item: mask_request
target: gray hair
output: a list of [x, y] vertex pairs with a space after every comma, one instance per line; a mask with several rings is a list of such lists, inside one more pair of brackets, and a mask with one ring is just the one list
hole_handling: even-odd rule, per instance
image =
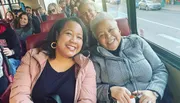
[[90, 28], [94, 37], [97, 39], [95, 32], [96, 34], [96, 28], [98, 24], [102, 21], [106, 19], [107, 21], [107, 19], [110, 20], [114, 20], [115, 22], [115, 19], [109, 14], [105, 12], [102, 12], [98, 13], [94, 19], [90, 22]]
[[84, 0], [82, 1], [81, 1], [79, 6], [78, 9], [79, 10], [80, 10], [82, 6], [88, 4], [94, 7], [95, 11], [98, 12], [97, 6], [96, 5], [94, 1], [90, 0]]

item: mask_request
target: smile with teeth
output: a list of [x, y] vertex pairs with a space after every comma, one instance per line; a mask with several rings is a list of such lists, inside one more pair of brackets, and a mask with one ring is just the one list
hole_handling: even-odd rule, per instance
[[74, 46], [68, 45], [67, 48], [72, 51], [73, 51], [77, 48]]
[[115, 38], [111, 39], [109, 39], [108, 42], [108, 44], [112, 44], [115, 40]]

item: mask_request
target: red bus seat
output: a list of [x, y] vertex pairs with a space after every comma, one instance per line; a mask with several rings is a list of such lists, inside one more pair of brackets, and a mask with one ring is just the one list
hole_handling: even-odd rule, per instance
[[124, 36], [128, 36], [130, 34], [130, 30], [128, 22], [128, 19], [126, 18], [118, 18], [120, 19], [116, 19], [119, 30], [121, 30], [121, 35]]
[[66, 18], [66, 15], [63, 13], [59, 13], [61, 14], [54, 14], [47, 16], [47, 20], [58, 20], [64, 18]]
[[43, 22], [40, 24], [41, 32], [49, 32], [49, 31], [53, 25], [56, 21], [57, 20], [49, 20], [51, 21], [47, 21]]
[[46, 32], [42, 32], [34, 35], [30, 35], [32, 36], [27, 37], [26, 42], [26, 49], [28, 50], [33, 48], [39, 43], [46, 38], [46, 37], [48, 33]]

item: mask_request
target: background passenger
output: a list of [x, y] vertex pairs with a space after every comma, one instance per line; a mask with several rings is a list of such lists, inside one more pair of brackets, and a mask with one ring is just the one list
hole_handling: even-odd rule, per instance
[[32, 8], [28, 6], [26, 6], [26, 11], [28, 14], [32, 19], [32, 25], [34, 29], [34, 31], [32, 32], [36, 33], [40, 33], [41, 32], [40, 25], [40, 21], [36, 15], [33, 15]]
[[54, 14], [58, 14], [62, 12], [62, 8], [58, 7], [56, 3], [50, 3], [48, 6], [48, 13], [49, 15]]
[[47, 19], [47, 14], [44, 8], [43, 7], [39, 7], [38, 10], [43, 21], [46, 21]]
[[89, 28], [90, 26], [90, 22], [94, 19], [97, 14], [97, 10], [95, 4], [95, 2], [88, 0], [84, 0], [86, 1], [81, 1], [81, 2], [78, 8], [79, 13], [79, 17], [85, 24], [89, 30], [87, 31], [89, 31], [88, 34], [88, 47], [90, 47], [97, 44], [97, 42], [95, 38], [93, 37], [92, 33]]
[[39, 49], [33, 49], [26, 53], [26, 55], [22, 58], [22, 62], [18, 69], [16, 74], [14, 80], [11, 90], [10, 99], [10, 103], [21, 103], [22, 101], [25, 103], [52, 103], [52, 101], [46, 101], [53, 96], [60, 96], [62, 103], [96, 103], [96, 85], [95, 72], [93, 64], [89, 58], [80, 53], [83, 49], [86, 38], [86, 29], [83, 23], [77, 18], [65, 18], [56, 22], [51, 29], [45, 41]]
[[10, 63], [13, 70], [11, 71], [13, 71], [13, 75], [15, 74], [16, 70], [20, 63], [20, 59], [21, 53], [20, 43], [14, 31], [13, 29], [12, 31], [12, 28], [8, 26], [9, 25], [4, 23], [6, 22], [0, 21], [0, 45], [4, 47], [3, 50], [4, 54], [8, 57]]
[[5, 18], [6, 22], [13, 28], [14, 28], [14, 20], [16, 19], [13, 12], [12, 11], [8, 11], [7, 13], [6, 11]]
[[136, 95], [137, 93], [141, 95], [139, 103], [154, 103], [163, 97], [164, 90], [166, 86], [167, 82], [168, 74], [164, 65], [150, 46], [145, 40], [140, 37], [136, 35], [132, 35], [125, 37], [121, 37], [121, 32], [118, 28], [117, 23], [109, 14], [105, 13], [99, 13], [94, 20], [92, 20], [90, 27], [95, 37], [100, 45], [92, 47], [92, 60], [94, 64], [97, 73], [96, 77], [97, 85], [97, 95], [98, 103], [112, 103], [113, 98], [121, 103], [130, 103], [130, 97], [131, 93]]
[[21, 13], [19, 17], [17, 27], [16, 25], [15, 30], [21, 42], [22, 50], [22, 54], [23, 56], [26, 51], [26, 46], [25, 41], [27, 37], [33, 34], [33, 27], [31, 23], [32, 23], [32, 20], [31, 19], [26, 12], [22, 12], [24, 13]]
[[64, 12], [65, 13], [67, 17], [71, 17], [71, 11], [70, 7], [66, 4], [66, 0], [60, 0], [59, 3], [59, 7], [62, 8], [62, 12]]

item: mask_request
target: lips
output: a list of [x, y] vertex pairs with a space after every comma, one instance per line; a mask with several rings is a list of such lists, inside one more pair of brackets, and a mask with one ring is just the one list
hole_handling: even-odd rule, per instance
[[66, 47], [71, 51], [77, 50], [76, 49], [76, 47], [71, 45], [67, 45]]
[[115, 38], [110, 39], [108, 40], [108, 44], [112, 44], [115, 40]]

